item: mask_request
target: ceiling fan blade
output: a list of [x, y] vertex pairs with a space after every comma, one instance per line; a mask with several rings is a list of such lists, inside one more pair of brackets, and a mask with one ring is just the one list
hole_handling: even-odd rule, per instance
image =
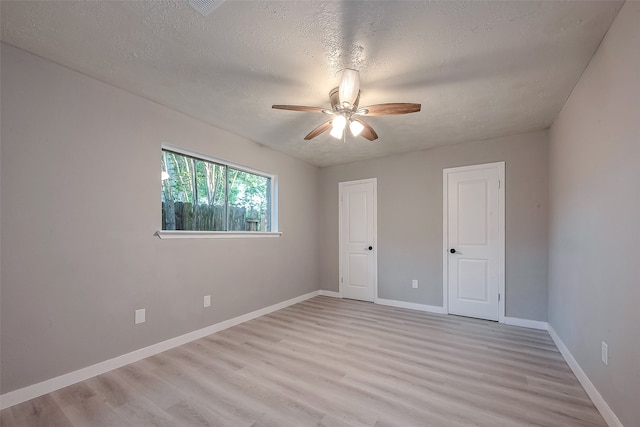
[[352, 117], [351, 120], [355, 121], [363, 125], [364, 129], [361, 131], [360, 136], [362, 136], [370, 141], [375, 141], [378, 137], [378, 136], [374, 129], [367, 123], [361, 120], [354, 117]]
[[385, 104], [378, 104], [365, 107], [358, 109], [356, 114], [368, 116], [397, 115], [418, 112], [421, 110], [421, 104], [407, 103], [387, 103]]
[[324, 108], [318, 107], [301, 106], [293, 105], [272, 105], [272, 109], [277, 109], [294, 111], [309, 112], [317, 112], [321, 113], [323, 112], [328, 114], [332, 114], [333, 112]]
[[320, 125], [314, 129], [308, 134], [306, 135], [304, 139], [306, 140], [310, 140], [328, 130], [332, 127], [332, 120], [330, 120]]

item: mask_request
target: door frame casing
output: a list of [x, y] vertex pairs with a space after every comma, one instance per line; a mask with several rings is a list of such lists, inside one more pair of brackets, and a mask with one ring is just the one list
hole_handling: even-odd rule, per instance
[[498, 311], [498, 323], [505, 323], [505, 273], [506, 269], [505, 262], [505, 186], [505, 161], [480, 164], [449, 168], [443, 168], [443, 281], [443, 308], [445, 313], [449, 315], [449, 295], [448, 270], [449, 266], [448, 217], [448, 174], [452, 173], [497, 168], [499, 184], [498, 191], [498, 290], [499, 294]]
[[339, 297], [343, 298], [343, 244], [342, 240], [343, 224], [343, 217], [342, 213], [343, 203], [343, 188], [349, 185], [372, 183], [373, 187], [373, 259], [373, 294], [374, 292], [373, 302], [377, 304], [378, 298], [378, 286], [377, 243], [377, 178], [369, 178], [367, 179], [340, 182], [338, 183], [339, 195], [338, 205], [339, 215], [339, 234], [338, 238], [339, 248], [339, 275], [338, 279], [339, 285]]

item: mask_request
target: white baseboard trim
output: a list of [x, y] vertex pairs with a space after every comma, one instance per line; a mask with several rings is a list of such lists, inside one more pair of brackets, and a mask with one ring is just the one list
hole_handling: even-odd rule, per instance
[[394, 300], [377, 298], [373, 301], [377, 304], [388, 306], [403, 308], [426, 312], [441, 314], [446, 314], [444, 307], [434, 306], [416, 303]]
[[319, 290], [296, 297], [261, 309], [170, 339], [152, 345], [66, 374], [10, 392], [0, 395], [0, 409], [4, 409], [96, 376], [160, 353], [201, 338], [273, 312], [298, 303], [319, 295]]
[[590, 380], [551, 325], [549, 325], [548, 328], [549, 333], [559, 350], [576, 377], [585, 390], [602, 416], [609, 427], [623, 427], [623, 425]]
[[324, 290], [320, 290], [319, 293], [320, 296], [324, 296], [338, 298], [342, 298], [342, 296], [339, 292]]
[[534, 329], [544, 330], [548, 330], [549, 326], [547, 322], [525, 319], [510, 317], [504, 317], [504, 323], [508, 325], [516, 326]]

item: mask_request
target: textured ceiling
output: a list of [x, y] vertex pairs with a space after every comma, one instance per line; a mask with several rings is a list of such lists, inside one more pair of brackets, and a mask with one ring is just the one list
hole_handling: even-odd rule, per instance
[[[488, 2], [240, 1], [228, 0], [205, 18], [181, 1], [1, 1], [2, 40], [6, 42], [275, 149], [320, 166], [547, 128], [554, 120], [620, 8], [621, 2], [598, 1], [540, 2], [526, 1]], [[292, 104], [329, 107], [328, 90], [338, 85], [344, 67], [361, 71], [361, 105], [389, 102], [421, 102], [422, 112], [401, 116], [373, 117], [367, 119], [381, 137], [374, 142], [348, 136], [345, 143], [334, 139], [326, 133], [307, 143], [302, 137], [328, 118], [321, 114], [271, 110], [271, 104]]]

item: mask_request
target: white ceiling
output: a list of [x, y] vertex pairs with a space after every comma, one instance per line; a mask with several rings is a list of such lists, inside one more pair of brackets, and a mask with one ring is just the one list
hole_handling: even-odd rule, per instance
[[[620, 8], [622, 2], [574, 1], [447, 2], [389, 1], [226, 1], [206, 18], [197, 13], [184, 1], [1, 1], [2, 40], [6, 42], [290, 155], [320, 166], [547, 128], [554, 120]], [[329, 107], [328, 90], [338, 85], [344, 67], [359, 69], [361, 80], [361, 106], [387, 102], [421, 102], [423, 111], [415, 114], [367, 118], [381, 137], [374, 142], [348, 136], [346, 143], [333, 139], [328, 132], [307, 143], [302, 137], [328, 118], [321, 114], [271, 110], [271, 104], [292, 104]]]

